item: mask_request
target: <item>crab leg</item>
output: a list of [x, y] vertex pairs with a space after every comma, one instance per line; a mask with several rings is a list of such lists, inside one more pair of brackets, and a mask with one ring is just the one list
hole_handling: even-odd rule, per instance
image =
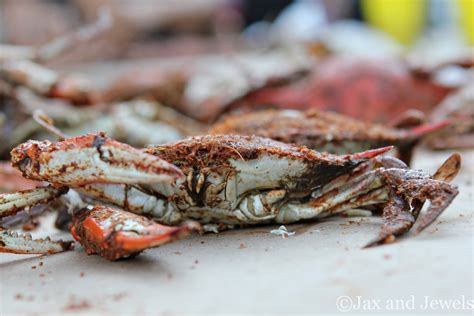
[[339, 214], [349, 210], [358, 208], [362, 206], [364, 207], [372, 205], [377, 205], [385, 203], [388, 199], [388, 195], [387, 190], [383, 187], [376, 189], [364, 194], [348, 200], [342, 203], [337, 205], [330, 209], [331, 214]]
[[[384, 186], [383, 178], [375, 172], [373, 171], [349, 180], [343, 184], [330, 190], [323, 187], [322, 190], [313, 192], [312, 198], [307, 202], [294, 204], [290, 203], [282, 207], [282, 208], [276, 219], [280, 223], [289, 223], [298, 221], [302, 219], [308, 219], [320, 217], [324, 217], [335, 214], [335, 211], [342, 211], [347, 208], [340, 206], [349, 203], [354, 207], [359, 207], [375, 203], [379, 203], [381, 201], [373, 201], [367, 198], [362, 198], [365, 194]], [[333, 187], [335, 184], [339, 184], [339, 180], [334, 183], [329, 183], [329, 188]]]
[[[418, 234], [435, 221], [438, 216], [446, 209], [458, 193], [458, 188], [445, 182], [452, 180], [457, 174], [460, 168], [461, 162], [461, 156], [457, 153], [450, 156], [437, 171], [432, 178], [429, 178], [419, 172], [413, 171], [403, 173], [396, 169], [388, 169], [382, 172], [386, 175], [386, 180], [389, 184], [391, 188], [391, 201], [385, 207], [382, 214], [384, 221], [378, 237], [364, 247], [369, 247], [393, 241], [395, 236], [403, 233], [409, 230], [416, 221], [416, 226], [414, 230], [414, 234]], [[426, 212], [417, 220], [417, 218], [426, 200], [430, 200], [430, 204]]]
[[349, 174], [339, 177], [313, 193], [311, 201], [302, 204], [296, 203], [288, 203], [282, 207], [276, 219], [280, 223], [288, 223], [300, 220], [328, 216], [352, 208], [385, 203], [382, 215], [384, 222], [377, 238], [365, 247], [368, 247], [391, 242], [395, 240], [395, 236], [405, 233], [413, 226], [425, 201], [430, 200], [430, 205], [426, 213], [419, 218], [415, 230], [415, 234], [419, 233], [432, 223], [446, 208], [458, 193], [457, 187], [440, 180], [451, 179], [455, 176], [460, 166], [460, 156], [456, 154], [448, 159], [435, 174], [438, 180], [418, 171], [408, 170], [397, 164], [395, 160], [383, 158], [372, 160], [357, 168]]
[[415, 146], [417, 145], [422, 138], [434, 132], [441, 130], [447, 126], [451, 125], [451, 121], [445, 120], [440, 122], [425, 124], [415, 127], [409, 130], [405, 131], [405, 138], [397, 147], [399, 160], [400, 159], [405, 162], [409, 163], [411, 160]]
[[[458, 192], [455, 187], [444, 182], [453, 179], [459, 170], [460, 166], [460, 154], [454, 154], [443, 163], [432, 179], [421, 173], [407, 170], [403, 170], [403, 165], [399, 165], [400, 161], [389, 157], [376, 158], [355, 170], [349, 175], [352, 176], [380, 164], [388, 169], [381, 171], [376, 170], [371, 172], [373, 176], [380, 177], [383, 183], [388, 183], [388, 188], [386, 185], [379, 188], [349, 199], [342, 203], [330, 208], [334, 203], [326, 205], [324, 209], [333, 214], [349, 209], [374, 204], [386, 203], [382, 215], [384, 222], [377, 238], [370, 242], [364, 247], [369, 247], [395, 241], [395, 237], [406, 232], [417, 222], [414, 233], [418, 234], [427, 227], [442, 213], [455, 197]], [[317, 199], [330, 198], [330, 189], [334, 190], [343, 180], [347, 181], [347, 176], [341, 176], [322, 190], [326, 195], [321, 196]], [[420, 210], [427, 199], [432, 201], [426, 213], [417, 220]], [[364, 188], [360, 186], [351, 191], [357, 193], [358, 188]], [[344, 186], [340, 186], [339, 190], [344, 190]], [[359, 184], [365, 182], [363, 179]], [[324, 211], [318, 210], [320, 214]], [[365, 192], [360, 189], [360, 193]]]
[[416, 221], [416, 218], [413, 213], [409, 211], [410, 207], [409, 203], [401, 197], [396, 195], [392, 190], [389, 195], [390, 199], [383, 209], [383, 220], [384, 222], [380, 230], [378, 237], [364, 246], [366, 248], [386, 243], [390, 243], [394, 241], [396, 235], [402, 234], [410, 229]]
[[[406, 232], [416, 223], [414, 234], [418, 234], [434, 222], [439, 215], [446, 209], [459, 192], [456, 186], [451, 185], [445, 182], [429, 178], [425, 175], [415, 171], [403, 173], [396, 169], [390, 169], [382, 171], [390, 188], [391, 198], [385, 207], [382, 215], [384, 222], [377, 238], [370, 242], [364, 247], [369, 247], [395, 241], [395, 236]], [[458, 159], [451, 156], [446, 163], [442, 165], [440, 169], [445, 168], [455, 168], [450, 170], [439, 171], [436, 173], [455, 174], [459, 170], [460, 164], [452, 165], [449, 160]], [[430, 204], [426, 212], [417, 219], [423, 205], [426, 200], [430, 200]]]
[[108, 138], [102, 133], [98, 133], [66, 139], [55, 143], [47, 141], [29, 141], [13, 149], [11, 153], [13, 166], [21, 170], [26, 178], [51, 182], [56, 184], [68, 186], [78, 186], [95, 183], [112, 183], [135, 184], [171, 182], [183, 176], [181, 170], [173, 165], [157, 157]]
[[[327, 184], [312, 193], [312, 198], [314, 199], [318, 198], [319, 199], [326, 194], [335, 193], [335, 190], [342, 191], [339, 187], [346, 185], [346, 187], [351, 188], [351, 184], [347, 184], [352, 180], [364, 175], [367, 177], [371, 170], [373, 170], [379, 167], [392, 168], [404, 169], [408, 169], [408, 166], [400, 160], [392, 157], [376, 157], [360, 165], [350, 172], [342, 175], [334, 179]], [[367, 184], [369, 181], [366, 181]]]
[[284, 206], [276, 218], [279, 223], [288, 223], [297, 221], [301, 219], [309, 219], [319, 217], [324, 217], [345, 211], [347, 209], [376, 204], [387, 201], [386, 189], [383, 188], [384, 184], [383, 178], [374, 171], [377, 167], [385, 166], [388, 167], [395, 167], [403, 169], [407, 168], [405, 164], [399, 160], [389, 157], [376, 157], [358, 166], [350, 172], [342, 175], [334, 179], [320, 188], [312, 192], [310, 201], [302, 204], [298, 203], [294, 204], [290, 203]]
[[91, 88], [89, 81], [82, 77], [74, 74], [66, 76], [61, 76], [53, 70], [28, 60], [9, 60], [4, 62], [0, 62], [0, 77], [5, 83], [6, 94], [16, 98], [16, 90], [14, 87], [20, 85], [25, 87], [37, 94], [41, 96], [66, 100], [75, 104], [90, 104], [98, 102], [100, 98], [99, 94]]
[[[364, 247], [369, 247], [393, 241], [395, 236], [403, 233], [409, 230], [413, 225], [417, 218], [426, 199], [430, 200], [430, 205], [427, 211], [418, 220], [413, 234], [418, 234], [431, 224], [444, 210], [452, 201], [458, 193], [457, 187], [445, 183], [452, 180], [458, 174], [461, 164], [461, 158], [459, 154], [455, 153], [448, 158], [439, 168], [430, 180], [426, 176], [417, 172], [408, 172], [402, 173], [395, 169], [389, 169], [384, 172], [388, 174], [387, 180], [391, 184], [391, 200], [384, 209], [382, 214], [384, 221], [378, 237]], [[411, 212], [407, 211], [411, 206]], [[407, 202], [411, 200], [411, 205]]]
[[177, 227], [160, 225], [149, 219], [121, 210], [103, 206], [96, 206], [91, 208], [85, 208], [74, 214], [71, 232], [76, 240], [82, 244], [88, 254], [98, 254], [110, 260], [115, 260], [136, 255], [145, 249], [159, 246], [187, 236], [194, 230], [200, 230], [199, 224], [192, 222], [186, 222]]

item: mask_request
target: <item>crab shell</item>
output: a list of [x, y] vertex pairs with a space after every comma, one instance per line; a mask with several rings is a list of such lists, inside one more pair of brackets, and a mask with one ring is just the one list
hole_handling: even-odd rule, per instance
[[[153, 191], [172, 199], [174, 204], [181, 210], [180, 217], [172, 219], [166, 224], [174, 224], [185, 219], [193, 219], [206, 223], [247, 224], [247, 219], [236, 218], [234, 211], [243, 198], [254, 192], [267, 192], [265, 197], [271, 205], [280, 200], [298, 199], [308, 195], [312, 190], [353, 169], [362, 162], [389, 150], [393, 147], [387, 147], [352, 155], [340, 156], [319, 153], [305, 147], [298, 147], [261, 137], [229, 135], [210, 135], [189, 138], [179, 142], [149, 148], [144, 151], [176, 165], [186, 176], [186, 180], [178, 180], [175, 186], [163, 187], [163, 184], [155, 185], [144, 185], [145, 189]], [[218, 210], [210, 213], [209, 209]]]
[[235, 115], [229, 115], [211, 128], [210, 134], [219, 134], [255, 135], [301, 146], [306, 146], [320, 152], [327, 152], [338, 155], [348, 154], [391, 145], [397, 146], [401, 158], [405, 163], [409, 164], [412, 148], [423, 136], [446, 126], [446, 122], [418, 127], [410, 130], [406, 130], [386, 127], [378, 124], [370, 124], [335, 113], [315, 110], [302, 111], [292, 110], [274, 110], [270, 109]]
[[439, 121], [443, 119], [448, 118], [452, 121], [452, 125], [430, 137], [427, 143], [433, 149], [442, 149], [463, 148], [470, 149], [474, 148], [474, 83], [470, 83], [454, 92], [444, 99], [434, 110], [431, 114], [431, 120], [435, 121]]
[[[162, 223], [174, 225], [190, 218], [205, 223], [247, 224], [247, 218], [239, 218], [234, 212], [241, 200], [250, 194], [270, 190], [264, 193], [270, 204], [285, 200], [306, 197], [316, 188], [343, 174], [347, 173], [361, 163], [391, 149], [387, 147], [352, 155], [340, 156], [319, 153], [305, 147], [299, 147], [260, 137], [213, 135], [189, 138], [178, 142], [150, 148], [141, 151], [107, 138], [102, 134], [90, 134], [55, 143], [30, 141], [19, 146], [12, 151], [12, 161], [28, 178], [50, 182], [57, 187], [66, 186], [103, 201], [115, 204], [140, 214], [149, 214]], [[34, 199], [44, 199], [44, 194], [38, 194]]]
[[323, 110], [330, 110], [369, 122], [388, 122], [410, 109], [416, 109], [426, 113], [435, 107], [452, 89], [438, 85], [432, 82], [426, 74], [419, 74], [410, 70], [404, 62], [391, 59], [371, 59], [356, 57], [332, 57], [320, 63], [310, 76], [301, 81], [286, 86], [265, 88], [251, 93], [229, 106], [227, 111], [245, 108], [253, 109], [271, 106], [279, 108], [306, 109], [315, 108]]

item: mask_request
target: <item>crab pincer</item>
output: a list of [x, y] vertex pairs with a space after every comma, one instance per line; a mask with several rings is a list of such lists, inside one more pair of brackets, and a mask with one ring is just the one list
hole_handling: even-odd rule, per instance
[[59, 240], [54, 241], [47, 237], [43, 239], [33, 239], [30, 234], [23, 234], [8, 230], [0, 229], [0, 252], [3, 252], [19, 254], [50, 254], [57, 253], [72, 249], [72, 242]]
[[84, 208], [74, 214], [71, 228], [71, 232], [74, 238], [82, 244], [88, 254], [98, 254], [110, 260], [115, 260], [136, 255], [145, 249], [161, 246], [162, 245], [187, 236], [194, 230], [200, 230], [200, 225], [194, 222], [186, 222], [179, 226], [168, 226], [162, 225], [144, 217], [118, 209], [99, 205], [97, 206]]
[[51, 182], [56, 185], [79, 186], [94, 183], [122, 183], [126, 184], [151, 183], [166, 181], [172, 181], [183, 176], [180, 169], [165, 161], [127, 145], [108, 138], [103, 132], [70, 138], [56, 143], [52, 143], [48, 141], [29, 141], [14, 148], [11, 153], [13, 166], [17, 168], [29, 179]]
[[[172, 183], [183, 176], [182, 172], [176, 167], [158, 158], [127, 145], [120, 143], [108, 138], [102, 132], [68, 139], [55, 143], [47, 141], [29, 141], [13, 149], [11, 153], [13, 166], [17, 168], [29, 179], [50, 182], [51, 186], [39, 187], [34, 189], [0, 195], [0, 218], [14, 215], [20, 211], [38, 204], [45, 204], [65, 194], [71, 186], [78, 189], [86, 185], [105, 183], [138, 184], [168, 182]], [[5, 252], [24, 253], [53, 253], [66, 250], [71, 243], [47, 239], [32, 239], [31, 236], [18, 234], [12, 231], [0, 228], [0, 250]], [[178, 230], [176, 234], [180, 235], [184, 230]], [[152, 242], [149, 247], [157, 245]], [[133, 250], [139, 252], [139, 247]]]
[[[0, 252], [6, 252], [20, 254], [48, 254], [61, 252], [72, 248], [72, 241], [52, 240], [48, 237], [43, 239], [35, 239], [29, 234], [18, 233], [8, 229], [4, 229], [0, 227]], [[69, 189], [65, 187], [54, 188], [53, 186], [44, 187], [12, 193], [0, 194], [0, 219], [15, 214], [21, 210], [39, 204], [43, 204], [53, 200], [66, 193]]]

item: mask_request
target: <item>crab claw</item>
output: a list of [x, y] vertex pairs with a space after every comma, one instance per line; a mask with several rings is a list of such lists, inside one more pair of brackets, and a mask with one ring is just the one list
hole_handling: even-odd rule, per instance
[[20, 170], [26, 178], [51, 182], [59, 185], [74, 186], [105, 182], [109, 183], [138, 184], [162, 182], [170, 182], [183, 176], [181, 170], [173, 165], [157, 157], [106, 137], [103, 132], [70, 138], [54, 143], [47, 141], [29, 141], [18, 146], [11, 151], [12, 165]]
[[393, 146], [385, 146], [387, 147], [383, 147], [369, 150], [349, 155], [344, 156], [344, 157], [349, 158], [354, 161], [364, 161], [373, 158], [389, 151], [393, 149], [395, 147]]
[[34, 239], [28, 234], [21, 234], [8, 230], [0, 229], [0, 252], [5, 252], [19, 254], [51, 254], [66, 251], [72, 248], [72, 242], [59, 240], [55, 241], [52, 240], [48, 237], [44, 239]]
[[88, 254], [97, 254], [110, 260], [115, 260], [133, 256], [148, 248], [156, 247], [187, 236], [194, 230], [200, 230], [200, 225], [193, 222], [188, 222], [176, 227], [161, 225], [149, 219], [121, 210], [103, 206], [94, 206], [96, 207], [85, 208], [74, 214], [71, 232], [76, 240], [82, 244]]
[[14, 193], [10, 193], [0, 194], [0, 218], [1, 218], [13, 215], [17, 213], [21, 210], [25, 208], [33, 206], [39, 204], [43, 204], [53, 200], [62, 195], [68, 192], [68, 188], [63, 187], [56, 188], [50, 186], [46, 187], [41, 187], [29, 190], [26, 190]]

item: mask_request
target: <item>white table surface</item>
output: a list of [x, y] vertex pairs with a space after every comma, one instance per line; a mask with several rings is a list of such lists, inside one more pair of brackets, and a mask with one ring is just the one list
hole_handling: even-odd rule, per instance
[[[286, 239], [268, 233], [277, 226], [270, 226], [236, 230], [217, 234], [198, 235], [155, 249], [149, 250], [132, 260], [110, 262], [97, 256], [87, 256], [80, 247], [74, 251], [48, 256], [0, 254], [1, 287], [0, 314], [46, 314], [66, 312], [84, 314], [151, 314], [180, 315], [184, 313], [201, 314], [246, 313], [293, 314], [320, 312], [338, 313], [337, 299], [345, 295], [353, 300], [352, 310], [360, 312], [377, 312], [377, 305], [368, 302], [376, 302], [385, 312], [396, 299], [406, 305], [398, 308], [398, 312], [443, 312], [437, 300], [452, 302], [473, 299], [474, 244], [473, 231], [473, 199], [474, 151], [463, 153], [463, 169], [454, 182], [460, 187], [460, 194], [437, 222], [420, 235], [391, 245], [362, 250], [361, 247], [377, 233], [381, 218], [335, 218], [319, 223], [289, 225], [288, 229], [297, 233]], [[448, 156], [448, 152], [431, 153], [419, 149], [415, 158], [415, 167], [431, 172]], [[450, 307], [449, 312], [472, 314], [472, 310], [456, 307]], [[427, 311], [423, 310], [426, 298], [436, 307]], [[357, 305], [358, 296], [366, 304], [365, 308]], [[342, 301], [341, 308], [347, 308], [347, 301]], [[460, 306], [468, 308], [468, 302]], [[356, 223], [348, 224], [350, 219]]]

